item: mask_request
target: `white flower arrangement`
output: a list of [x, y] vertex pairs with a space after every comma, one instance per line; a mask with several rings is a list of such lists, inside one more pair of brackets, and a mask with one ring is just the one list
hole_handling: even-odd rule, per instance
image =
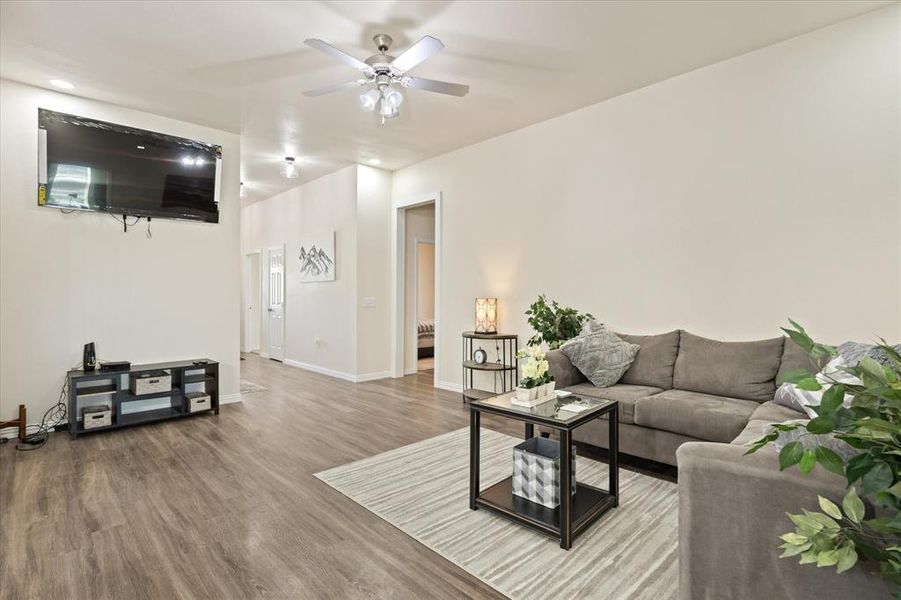
[[520, 382], [520, 387], [530, 389], [548, 383], [553, 380], [549, 373], [549, 364], [546, 358], [546, 353], [536, 346], [530, 346], [518, 352], [516, 356], [520, 359], [525, 359], [522, 368], [522, 378]]

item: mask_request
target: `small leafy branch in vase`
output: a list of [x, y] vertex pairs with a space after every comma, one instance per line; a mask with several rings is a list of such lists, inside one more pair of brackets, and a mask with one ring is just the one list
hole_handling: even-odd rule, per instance
[[520, 382], [520, 387], [530, 389], [549, 383], [554, 380], [549, 371], [549, 364], [546, 358], [546, 353], [542, 351], [536, 346], [530, 346], [519, 351], [516, 355], [518, 359], [525, 361], [522, 366], [522, 378]]
[[[818, 415], [807, 422], [778, 423], [767, 435], [754, 443], [747, 453], [753, 453], [776, 441], [782, 433], [798, 430], [805, 437], [828, 434], [847, 443], [855, 452], [847, 460], [827, 447], [815, 443], [806, 447], [800, 440], [785, 444], [779, 454], [780, 471], [797, 464], [801, 473], [807, 475], [817, 465], [846, 478], [848, 486], [841, 508], [826, 498], [818, 496], [820, 512], [804, 510], [802, 514], [788, 514], [795, 526], [795, 531], [782, 535], [782, 557], [799, 556], [801, 564], [815, 564], [819, 567], [835, 566], [838, 573], [849, 570], [860, 560], [877, 565], [880, 575], [897, 586], [901, 586], [901, 453], [901, 354], [882, 339], [878, 346], [885, 354], [887, 366], [867, 356], [855, 366], [841, 366], [837, 374], [821, 372], [817, 377], [803, 369], [791, 372], [783, 379], [808, 392], [823, 392], [820, 406], [810, 406]], [[820, 368], [838, 354], [836, 348], [814, 342], [800, 325], [790, 320], [792, 327], [783, 329], [789, 337], [808, 353]], [[861, 496], [880, 508], [878, 516], [867, 518]], [[895, 597], [901, 599], [901, 590]]]
[[571, 307], [561, 307], [556, 300], [548, 302], [544, 294], [540, 294], [525, 313], [528, 317], [528, 323], [536, 333], [528, 340], [528, 346], [539, 346], [545, 342], [550, 350], [558, 349], [563, 342], [577, 336], [581, 331], [583, 323], [594, 317], [588, 313], [580, 313]]

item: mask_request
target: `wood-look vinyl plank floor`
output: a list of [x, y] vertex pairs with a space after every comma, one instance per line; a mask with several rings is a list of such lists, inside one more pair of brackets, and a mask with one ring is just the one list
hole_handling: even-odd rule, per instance
[[[242, 403], [223, 406], [219, 416], [205, 416], [85, 436], [76, 441], [59, 432], [40, 450], [16, 453], [12, 443], [0, 446], [0, 599], [314, 598], [501, 598], [500, 594], [313, 477], [316, 472], [441, 434], [468, 425], [468, 414], [458, 394], [432, 388], [430, 374], [417, 374], [400, 379], [353, 384], [248, 355], [241, 363], [241, 378], [267, 386], [268, 390], [245, 395]], [[483, 418], [484, 426], [521, 436], [521, 426], [499, 419]]]
[[[246, 394], [242, 403], [223, 406], [219, 414], [84, 436], [73, 442], [66, 433], [55, 433], [46, 446], [31, 452], [16, 452], [12, 444], [0, 445], [0, 600], [45, 599], [130, 599], [463, 598], [503, 598], [499, 593], [315, 478], [314, 473], [467, 426], [470, 417], [458, 394], [433, 388], [430, 372], [356, 385], [249, 355], [241, 363], [241, 378], [266, 386], [268, 390]], [[522, 436], [522, 424], [484, 414], [481, 425], [512, 435]]]

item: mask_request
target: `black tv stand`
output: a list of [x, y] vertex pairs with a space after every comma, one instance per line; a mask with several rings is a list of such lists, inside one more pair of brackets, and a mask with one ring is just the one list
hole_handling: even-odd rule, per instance
[[[218, 363], [208, 359], [190, 359], [181, 361], [136, 365], [121, 371], [94, 371], [72, 370], [67, 374], [69, 391], [68, 398], [69, 432], [73, 439], [85, 433], [118, 429], [125, 427], [210, 413], [219, 414]], [[129, 389], [132, 377], [143, 373], [164, 371], [171, 376], [172, 389], [162, 392], [137, 396]], [[108, 426], [86, 429], [80, 420], [82, 407], [95, 404], [104, 404], [110, 407], [112, 412], [112, 423]], [[185, 395], [194, 391], [204, 391], [210, 396], [210, 408], [197, 412], [189, 412]], [[144, 408], [150, 402], [154, 406]]]

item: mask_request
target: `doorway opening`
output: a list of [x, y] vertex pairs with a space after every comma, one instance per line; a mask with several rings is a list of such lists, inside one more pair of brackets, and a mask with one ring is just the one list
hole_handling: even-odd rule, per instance
[[244, 310], [242, 314], [243, 321], [242, 334], [242, 352], [250, 352], [259, 353], [261, 345], [262, 311], [262, 250], [255, 250], [245, 254], [245, 261]]
[[395, 259], [392, 270], [394, 282], [394, 299], [392, 351], [392, 376], [397, 377], [415, 375], [438, 387], [440, 380], [440, 286], [441, 240], [440, 194], [435, 193], [394, 202], [393, 245]]
[[[417, 238], [414, 243], [413, 274], [413, 313], [416, 324], [416, 371], [432, 375], [434, 371], [434, 351], [435, 329], [434, 311], [435, 303], [435, 250], [434, 239], [425, 240]], [[432, 233], [434, 230], [434, 206], [430, 205], [432, 212]]]

